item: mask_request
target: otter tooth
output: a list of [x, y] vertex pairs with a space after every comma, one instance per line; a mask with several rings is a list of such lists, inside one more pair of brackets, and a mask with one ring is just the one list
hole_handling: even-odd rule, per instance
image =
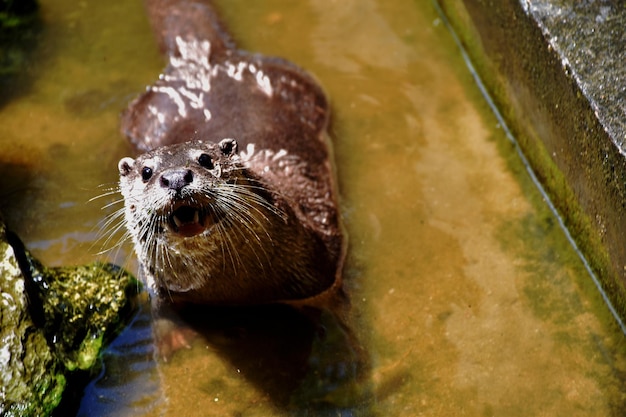
[[177, 227], [179, 227], [183, 224], [182, 223], [178, 218], [178, 216], [174, 215], [173, 218], [174, 222]]

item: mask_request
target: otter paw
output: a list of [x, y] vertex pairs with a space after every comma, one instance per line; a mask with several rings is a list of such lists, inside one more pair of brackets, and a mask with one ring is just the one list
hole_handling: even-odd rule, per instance
[[156, 349], [156, 356], [166, 362], [168, 362], [176, 352], [182, 349], [191, 349], [191, 344], [198, 335], [197, 332], [183, 324], [176, 323], [168, 319], [159, 318], [154, 321], [153, 326], [153, 330]]

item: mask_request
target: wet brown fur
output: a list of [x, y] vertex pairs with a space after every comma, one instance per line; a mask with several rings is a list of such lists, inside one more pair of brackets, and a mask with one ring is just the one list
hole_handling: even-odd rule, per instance
[[[340, 293], [344, 245], [339, 219], [331, 156], [326, 134], [329, 116], [326, 96], [313, 78], [295, 65], [281, 59], [251, 54], [237, 49], [208, 2], [200, 0], [147, 0], [147, 10], [160, 47], [169, 61], [163, 75], [128, 107], [122, 117], [122, 130], [142, 156], [120, 160], [120, 187], [125, 198], [127, 223], [148, 280], [153, 282], [156, 292], [173, 300], [205, 304], [256, 304], [276, 302], [309, 303]], [[173, 209], [184, 197], [202, 206], [210, 226], [202, 233], [189, 237], [176, 235], [167, 224]], [[191, 180], [185, 193], [163, 186], [163, 176], [182, 169]], [[235, 138], [240, 152], [224, 152], [220, 147], [223, 138]], [[220, 170], [204, 168], [198, 158], [206, 153]], [[153, 174], [147, 179], [141, 174], [147, 166]]]

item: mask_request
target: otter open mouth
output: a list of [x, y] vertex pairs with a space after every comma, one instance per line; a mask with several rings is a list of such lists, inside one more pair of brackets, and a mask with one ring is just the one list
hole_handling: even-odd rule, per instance
[[206, 229], [207, 217], [199, 208], [187, 205], [181, 205], [174, 208], [174, 209], [168, 220], [170, 228], [176, 233], [185, 237], [189, 237], [197, 235], [201, 233]]

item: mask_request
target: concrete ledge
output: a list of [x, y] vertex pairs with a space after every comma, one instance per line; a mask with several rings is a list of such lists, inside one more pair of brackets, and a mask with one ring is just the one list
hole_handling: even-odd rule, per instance
[[626, 10], [620, 3], [601, 0], [580, 2], [561, 0], [437, 0], [451, 23], [538, 177], [543, 184], [622, 318], [626, 318], [626, 113]]

